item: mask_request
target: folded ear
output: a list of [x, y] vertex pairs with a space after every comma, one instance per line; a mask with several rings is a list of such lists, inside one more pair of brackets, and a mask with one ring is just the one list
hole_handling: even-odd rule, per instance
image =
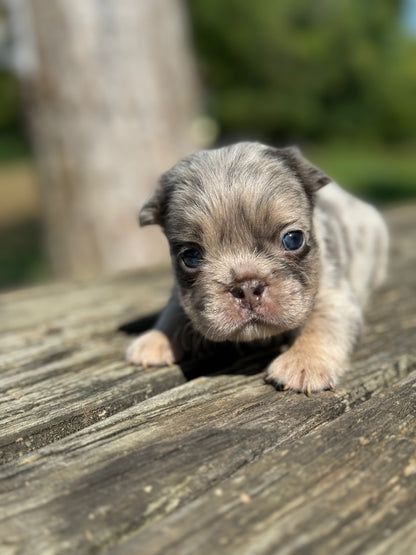
[[289, 169], [292, 171], [303, 185], [305, 189], [308, 193], [312, 194], [333, 180], [321, 170], [313, 165], [306, 159], [302, 155], [300, 151], [297, 147], [286, 147], [288, 148], [276, 149], [278, 155]]
[[166, 194], [164, 189], [160, 184], [153, 192], [143, 205], [139, 213], [139, 222], [140, 226], [144, 226], [157, 224], [163, 227], [165, 213], [166, 199]]

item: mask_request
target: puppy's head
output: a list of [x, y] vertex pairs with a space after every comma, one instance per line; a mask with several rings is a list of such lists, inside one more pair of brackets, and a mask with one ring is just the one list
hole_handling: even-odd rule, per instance
[[248, 341], [267, 337], [301, 326], [312, 307], [319, 277], [320, 260], [312, 223], [314, 193], [331, 179], [307, 162], [296, 149], [277, 149], [254, 143], [241, 143], [216, 150], [198, 152], [184, 159], [162, 176], [159, 186], [140, 212], [140, 225], [160, 224], [168, 239], [182, 306], [197, 330], [212, 341]]

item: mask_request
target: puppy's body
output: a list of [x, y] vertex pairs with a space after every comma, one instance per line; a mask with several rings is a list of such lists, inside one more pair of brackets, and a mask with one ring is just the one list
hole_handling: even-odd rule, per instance
[[275, 149], [255, 143], [240, 143], [230, 147], [197, 153], [184, 159], [162, 177], [160, 185], [141, 211], [141, 225], [160, 224], [169, 241], [176, 283], [171, 299], [154, 329], [138, 338], [129, 348], [126, 358], [136, 364], [153, 365], [170, 364], [176, 361], [202, 337], [215, 341], [249, 341], [273, 337], [291, 330], [295, 338], [292, 347], [270, 363], [266, 378], [278, 385], [300, 391], [316, 391], [334, 386], [346, 366], [361, 329], [363, 307], [372, 288], [380, 284], [385, 273], [388, 240], [385, 224], [375, 209], [344, 191], [322, 172], [310, 164], [294, 149]]

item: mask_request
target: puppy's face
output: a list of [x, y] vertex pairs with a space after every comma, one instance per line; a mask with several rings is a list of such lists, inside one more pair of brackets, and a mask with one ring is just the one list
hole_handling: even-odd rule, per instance
[[168, 239], [182, 306], [197, 330], [208, 339], [215, 341], [248, 341], [264, 338], [299, 327], [304, 322], [312, 307], [319, 277], [319, 255], [312, 225], [313, 193], [330, 179], [307, 162], [293, 149], [274, 149], [255, 143], [240, 143], [230, 147], [197, 153], [184, 159], [162, 177], [159, 187], [142, 209], [139, 219], [142, 225], [157, 223], [161, 225]]

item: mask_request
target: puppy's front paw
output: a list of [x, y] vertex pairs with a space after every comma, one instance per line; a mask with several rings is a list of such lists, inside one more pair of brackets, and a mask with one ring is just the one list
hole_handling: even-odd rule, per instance
[[168, 366], [179, 360], [179, 353], [167, 336], [162, 332], [158, 330], [150, 330], [140, 336], [131, 343], [126, 352], [125, 356], [127, 361], [136, 365], [141, 365], [145, 368], [151, 366]]
[[313, 392], [317, 392], [327, 389], [335, 390], [335, 385], [339, 376], [342, 374], [345, 368], [339, 362], [336, 357], [332, 358], [326, 354], [303, 352], [294, 346], [271, 362], [266, 372], [265, 380], [284, 390], [290, 389], [299, 392], [303, 392], [309, 395]]

